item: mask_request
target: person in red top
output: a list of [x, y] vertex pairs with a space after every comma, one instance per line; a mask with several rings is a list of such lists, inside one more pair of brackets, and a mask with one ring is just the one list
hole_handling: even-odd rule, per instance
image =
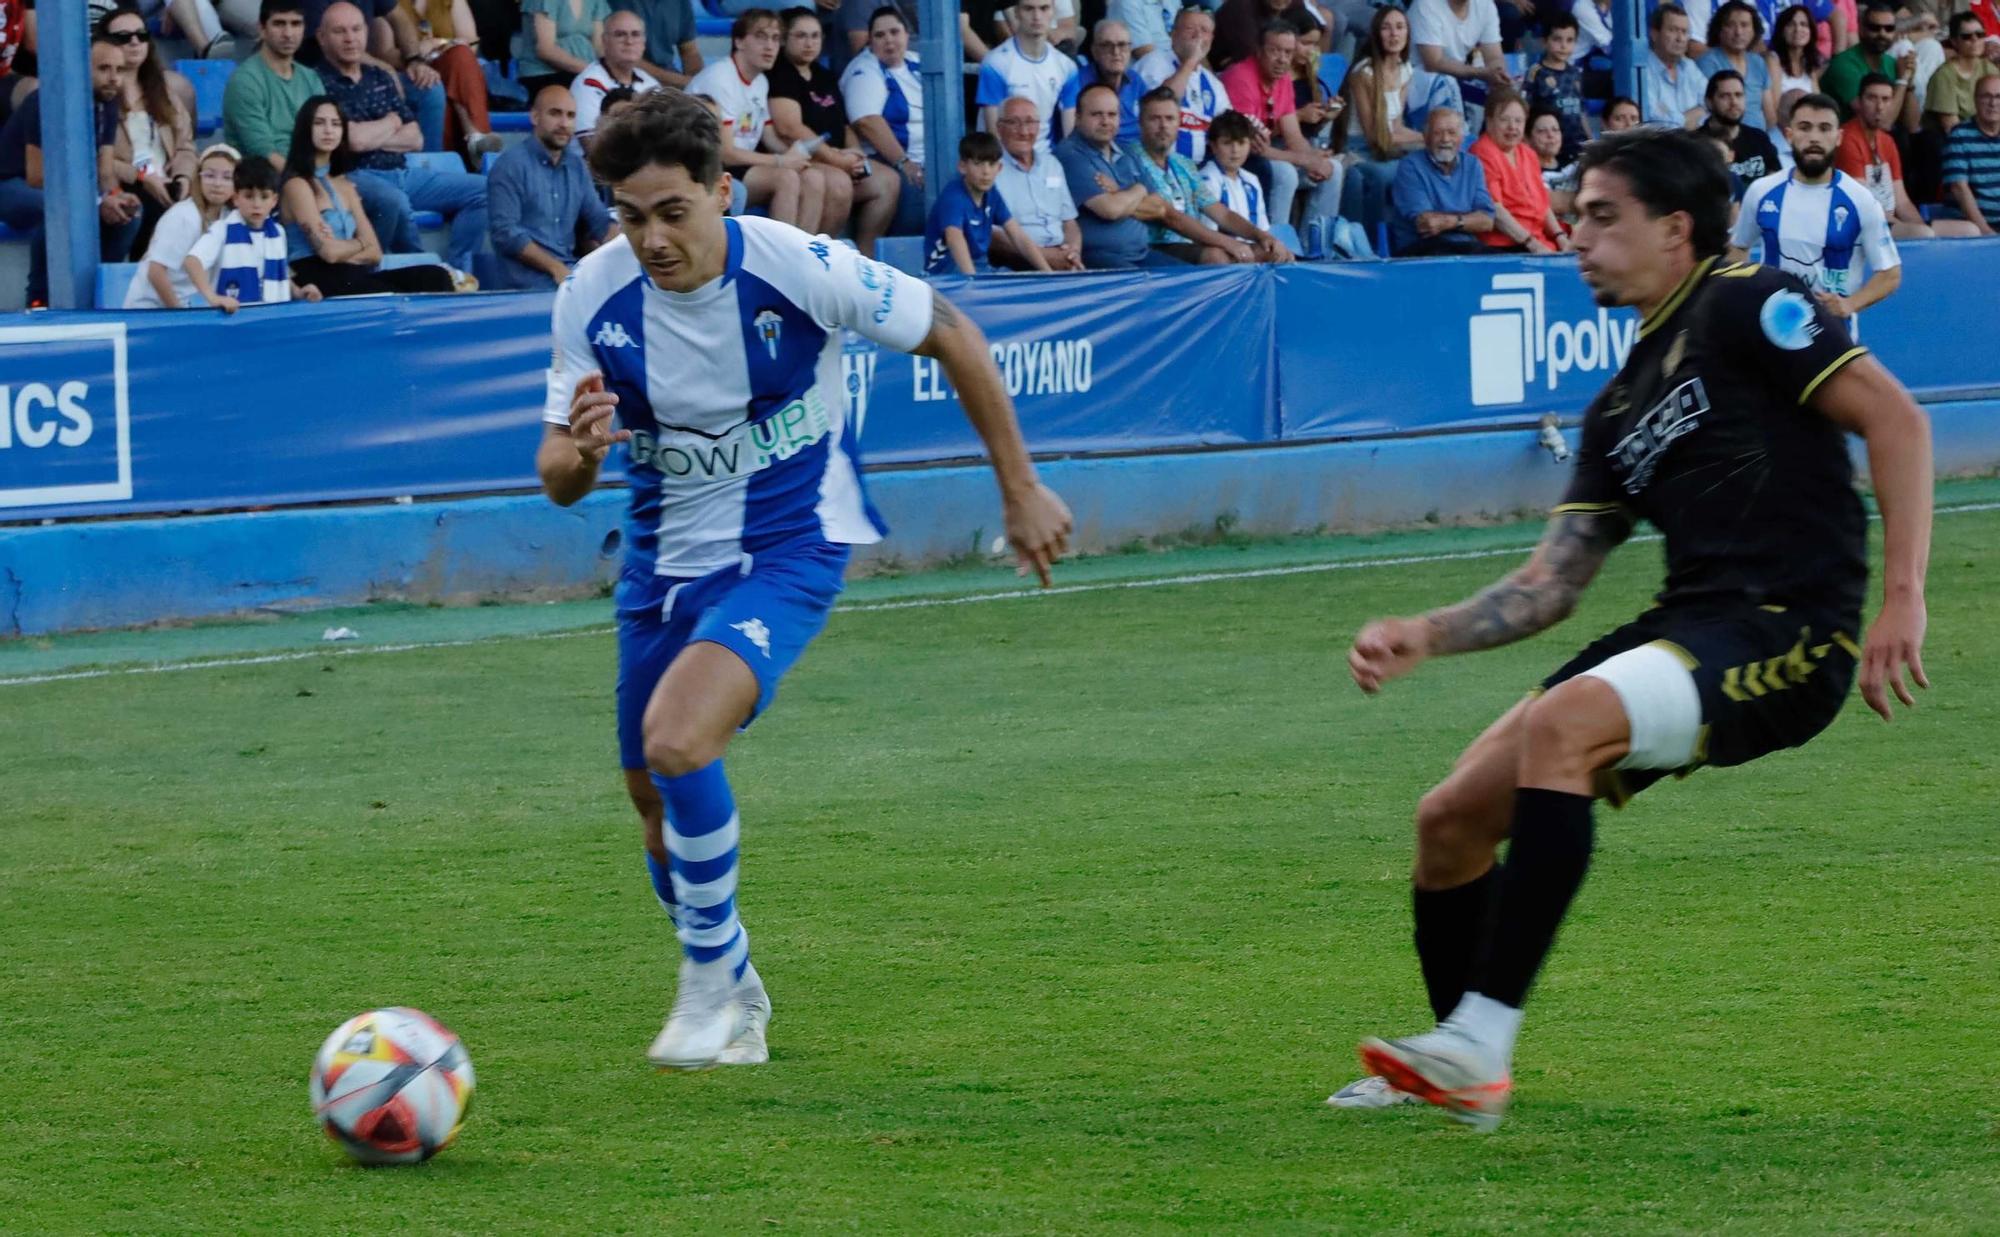
[[26, 38], [27, 0], [0, 0], [0, 125], [12, 114], [15, 104], [38, 86], [36, 78], [15, 72], [14, 61]]
[[1309, 194], [1301, 226], [1306, 228], [1314, 218], [1330, 220], [1338, 213], [1343, 165], [1308, 142], [1300, 129], [1292, 71], [1298, 36], [1291, 25], [1275, 20], [1264, 27], [1258, 54], [1236, 63], [1219, 75], [1234, 109], [1253, 120], [1260, 131], [1247, 167], [1263, 181], [1268, 197], [1270, 219], [1275, 226], [1291, 223], [1293, 200], [1304, 180]]
[[1545, 254], [1570, 251], [1570, 240], [1554, 214], [1538, 157], [1525, 143], [1527, 106], [1517, 94], [1500, 94], [1487, 104], [1484, 134], [1470, 149], [1483, 167], [1489, 191], [1496, 205], [1494, 229], [1479, 236], [1486, 245], [1503, 249], [1524, 249], [1531, 254]]
[[1896, 239], [1931, 238], [1934, 234], [1906, 193], [1899, 150], [1889, 129], [1895, 119], [1896, 87], [1886, 76], [1871, 73], [1862, 78], [1853, 118], [1843, 124], [1834, 162], [1837, 169], [1864, 183], [1881, 206]]

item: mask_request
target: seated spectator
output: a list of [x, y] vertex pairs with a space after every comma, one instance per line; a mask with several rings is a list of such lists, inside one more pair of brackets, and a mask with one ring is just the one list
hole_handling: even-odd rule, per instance
[[397, 292], [450, 292], [454, 286], [450, 270], [440, 265], [420, 265], [388, 270], [376, 270], [384, 255], [349, 174], [354, 164], [350, 127], [336, 102], [323, 95], [302, 106], [289, 145], [281, 193], [281, 215], [287, 226], [287, 250], [295, 277], [332, 297]]
[[1892, 131], [1897, 101], [1894, 84], [1880, 74], [1870, 74], [1862, 81], [1853, 118], [1843, 125], [1835, 160], [1836, 168], [1866, 185], [1887, 218], [1896, 239], [1927, 239], [1934, 234], [1906, 193], [1900, 156]]
[[29, 70], [33, 57], [29, 47], [28, 10], [23, 0], [0, 0], [0, 127], [10, 117], [14, 108], [38, 87], [38, 81]]
[[1745, 185], [1779, 169], [1780, 162], [1776, 147], [1764, 131], [1749, 124], [1746, 117], [1747, 99], [1744, 80], [1734, 69], [1722, 69], [1709, 79], [1705, 96], [1709, 115], [1700, 128], [1701, 132], [1722, 142], [1729, 151], [1728, 163], [1731, 171]]
[[1943, 182], [1946, 196], [1933, 225], [1936, 236], [1957, 238], [1995, 235], [1995, 225], [2000, 222], [2000, 75], [1988, 74], [1977, 82], [1974, 96], [1976, 117], [1952, 130], [1944, 151]]
[[770, 217], [814, 233], [821, 232], [832, 168], [815, 164], [812, 154], [800, 144], [784, 142], [770, 125], [768, 73], [776, 64], [782, 43], [781, 24], [776, 12], [752, 7], [736, 18], [732, 28], [731, 57], [708, 66], [690, 83], [689, 92], [706, 94], [716, 102], [721, 118], [724, 169], [744, 180], [750, 206], [764, 205]]
[[1261, 184], [1245, 167], [1255, 140], [1255, 129], [1247, 117], [1232, 111], [1221, 114], [1210, 129], [1211, 161], [1201, 169], [1204, 184], [1222, 208], [1244, 221], [1259, 236], [1258, 247], [1260, 260], [1283, 263], [1296, 260], [1289, 249], [1271, 233], [1271, 223], [1266, 205], [1267, 197]]
[[258, 53], [238, 65], [229, 77], [223, 98], [224, 140], [240, 151], [245, 159], [262, 158], [281, 169], [298, 109], [306, 99], [326, 93], [319, 73], [295, 58], [305, 40], [305, 0], [260, 0]]
[[1054, 148], [1054, 155], [1063, 168], [1073, 200], [1077, 201], [1085, 267], [1092, 269], [1124, 269], [1152, 265], [1181, 265], [1176, 261], [1151, 251], [1146, 224], [1162, 221], [1170, 208], [1164, 199], [1148, 190], [1136, 154], [1115, 144], [1119, 109], [1115, 93], [1104, 86], [1085, 87], [1079, 98], [1077, 129]]
[[1985, 28], [1978, 14], [1963, 11], [1951, 17], [1952, 38], [1949, 57], [1932, 75], [1926, 85], [1923, 122], [1927, 128], [1948, 136], [1960, 125], [1975, 120], [1977, 112], [1975, 92], [1978, 81], [1992, 69], [1987, 59]]
[[1002, 196], [994, 188], [1000, 169], [1001, 146], [991, 134], [973, 132], [960, 140], [958, 176], [942, 189], [930, 213], [926, 229], [925, 274], [991, 274], [990, 245], [996, 229], [1006, 236], [1012, 251], [1024, 257], [1031, 269], [1046, 273], [1050, 270], [1038, 247], [1032, 244], [1010, 213]]
[[411, 212], [432, 210], [446, 216], [450, 224], [449, 259], [458, 270], [470, 272], [488, 244], [487, 186], [482, 176], [460, 172], [441, 172], [409, 164], [404, 153], [421, 149], [422, 140], [413, 109], [396, 75], [364, 60], [366, 28], [361, 10], [344, 0], [334, 0], [323, 16], [318, 39], [325, 54], [325, 88], [346, 120], [348, 146], [357, 154], [352, 180], [389, 252], [416, 253], [424, 248]]
[[[1002, 160], [996, 187], [1029, 244], [1039, 250], [1047, 269], [1059, 271], [1084, 270], [1077, 209], [1062, 167], [1051, 154], [1038, 154], [1035, 148], [1040, 119], [1032, 100], [1017, 97], [1002, 104], [999, 123]], [[993, 238], [993, 261], [1018, 269], [1034, 269], [1030, 255], [1016, 251], [1006, 231]]]
[[1407, 110], [1412, 124], [1421, 124], [1432, 107], [1449, 107], [1460, 112], [1461, 126], [1478, 123], [1484, 98], [1489, 90], [1513, 88], [1502, 50], [1499, 12], [1493, 0], [1466, 0], [1462, 8], [1448, 0], [1415, 0], [1409, 10], [1412, 43], [1416, 46]]
[[1891, 53], [1900, 55], [1901, 50], [1915, 51], [1915, 70], [1909, 93], [1914, 105], [1898, 118], [1898, 125], [1904, 125], [1904, 118], [1914, 114], [1917, 123], [1906, 126], [1913, 129], [1920, 123], [1926, 99], [1926, 88], [1931, 77], [1946, 59], [1947, 53], [1940, 39], [1943, 25], [1939, 17], [1937, 0], [1910, 0], [1903, 6], [1909, 17], [1903, 24], [1904, 38], [1893, 48]]
[[232, 209], [223, 214], [193, 246], [181, 264], [193, 291], [226, 316], [247, 305], [284, 303], [294, 298], [317, 302], [322, 297], [318, 287], [293, 280], [286, 263], [287, 239], [278, 221], [278, 172], [263, 160], [240, 160], [233, 172]]
[[1267, 188], [1272, 219], [1281, 224], [1292, 223], [1294, 200], [1303, 182], [1308, 185], [1302, 227], [1310, 229], [1314, 219], [1329, 224], [1339, 211], [1343, 164], [1307, 143], [1299, 127], [1291, 71], [1298, 35], [1286, 23], [1274, 22], [1267, 26], [1258, 55], [1233, 66], [1221, 75], [1234, 109], [1244, 114], [1261, 128], [1259, 156], [1250, 166]]
[[1487, 108], [1485, 132], [1470, 150], [1481, 166], [1492, 204], [1495, 227], [1479, 237], [1490, 248], [1540, 254], [1569, 251], [1570, 242], [1552, 208], [1539, 160], [1525, 143], [1527, 106], [1518, 94], [1507, 93], [1490, 96]]
[[[615, 90], [607, 95], [605, 106], [600, 119], [600, 129], [633, 104], [637, 97], [624, 90]], [[741, 216], [748, 210], [748, 191], [740, 177], [730, 177], [731, 201], [724, 213], [731, 216]], [[704, 94], [690, 91], [688, 96], [701, 104], [717, 119], [719, 127], [723, 119], [721, 109], [715, 100]], [[610, 207], [616, 207], [611, 186], [600, 180], [596, 180], [601, 199]]]
[[[699, 48], [695, 10], [691, 0], [613, 0], [611, 10], [633, 12], [640, 16], [645, 33], [645, 49], [639, 67], [648, 77], [663, 85], [682, 88], [706, 66]], [[584, 100], [578, 95], [580, 119]]]
[[[31, 307], [47, 305], [49, 293], [44, 213], [45, 171], [41, 131], [42, 92], [38, 90], [19, 103], [0, 134], [0, 220], [28, 235], [31, 254], [26, 303]], [[123, 263], [130, 253], [140, 224], [141, 206], [137, 197], [119, 187], [113, 156], [120, 120], [119, 107], [126, 71], [122, 48], [100, 36], [91, 41], [90, 55], [98, 163], [100, 260]]]
[[1579, 179], [1576, 163], [1563, 163], [1560, 157], [1563, 147], [1563, 135], [1560, 119], [1556, 113], [1544, 108], [1535, 108], [1529, 112], [1528, 143], [1537, 156], [1544, 185], [1549, 194], [1551, 208], [1561, 220], [1575, 217], [1574, 203]]
[[1323, 41], [1323, 32], [1319, 18], [1297, 0], [1225, 0], [1214, 11], [1216, 33], [1211, 62], [1219, 74], [1235, 64], [1258, 55], [1264, 31], [1274, 22], [1285, 26], [1301, 40], [1312, 39]]
[[661, 87], [662, 83], [642, 67], [646, 30], [639, 14], [620, 9], [609, 16], [604, 25], [604, 54], [579, 73], [568, 87], [574, 101], [576, 134], [587, 146], [598, 125], [605, 95], [611, 90], [623, 88], [635, 97]]
[[144, 17], [132, 9], [119, 9], [106, 16], [99, 26], [107, 39], [122, 49], [126, 69], [120, 104], [123, 116], [114, 148], [114, 165], [121, 187], [141, 201], [141, 225], [132, 245], [135, 251], [144, 251], [160, 216], [189, 190], [195, 165], [194, 123], [190, 112], [176, 99], [158, 57], [154, 56]]
[[1481, 237], [1495, 228], [1495, 206], [1478, 159], [1462, 157], [1463, 119], [1453, 110], [1437, 108], [1426, 117], [1425, 150], [1401, 160], [1391, 192], [1391, 235], [1393, 252], [1399, 256], [1479, 253], [1486, 249]]
[[603, 26], [611, 11], [606, 0], [521, 0], [522, 25], [513, 45], [521, 84], [533, 99], [546, 85], [567, 84], [604, 54]]
[[1741, 78], [1745, 95], [1744, 126], [1760, 131], [1766, 129], [1775, 110], [1777, 93], [1767, 57], [1756, 49], [1763, 41], [1763, 23], [1755, 7], [1743, 0], [1727, 0], [1716, 9], [1708, 27], [1709, 50], [1697, 60], [1697, 66], [1713, 81], [1715, 75], [1724, 71], [1734, 72]]
[[991, 133], [996, 130], [999, 105], [1012, 96], [1028, 97], [1035, 102], [1045, 128], [1038, 136], [1038, 150], [1043, 152], [1075, 126], [1080, 73], [1074, 61], [1053, 47], [1048, 37], [1055, 21], [1052, 0], [1019, 0], [1010, 11], [1014, 35], [990, 51], [980, 63], [976, 101], [979, 107], [979, 131]]
[[1607, 102], [1602, 121], [1602, 131], [1608, 133], [1618, 132], [1638, 127], [1642, 122], [1642, 113], [1639, 105], [1635, 100], [1622, 96], [1614, 96]]
[[1685, 9], [1669, 0], [1655, 7], [1649, 20], [1649, 52], [1642, 71], [1645, 103], [1644, 119], [1647, 124], [1676, 128], [1694, 128], [1701, 120], [1707, 81], [1706, 76], [1686, 54], [1690, 36], [1690, 21]]
[[1107, 18], [1096, 24], [1090, 42], [1091, 62], [1083, 67], [1078, 78], [1079, 86], [1100, 82], [1117, 92], [1120, 100], [1121, 118], [1117, 140], [1120, 145], [1131, 144], [1139, 139], [1138, 100], [1148, 89], [1132, 69], [1132, 39], [1123, 23]]
[[1399, 159], [1423, 146], [1423, 136], [1405, 120], [1413, 71], [1408, 59], [1410, 27], [1403, 10], [1386, 5], [1374, 11], [1367, 40], [1347, 78], [1345, 89], [1349, 102], [1349, 150], [1356, 154], [1345, 178], [1341, 214], [1358, 221], [1371, 236], [1387, 216], [1387, 196]]
[[226, 144], [213, 145], [201, 154], [194, 191], [163, 214], [140, 263], [140, 270], [127, 287], [123, 309], [180, 309], [197, 294], [182, 263], [194, 246], [230, 207], [235, 193], [234, 170], [241, 156]]
[[235, 42], [225, 31], [225, 21], [212, 0], [88, 0], [85, 5], [87, 28], [94, 31], [109, 13], [120, 7], [140, 13], [150, 32], [159, 37], [182, 40], [188, 44], [193, 58], [231, 59], [239, 55]]
[[1581, 67], [1572, 60], [1578, 29], [1576, 19], [1569, 14], [1558, 12], [1547, 19], [1543, 55], [1526, 73], [1522, 90], [1531, 110], [1546, 107], [1559, 118], [1563, 141], [1560, 157], [1564, 162], [1576, 162], [1590, 137], [1585, 115]]
[[1573, 0], [1568, 11], [1578, 24], [1578, 41], [1572, 57], [1578, 62], [1588, 61], [1595, 54], [1610, 57], [1613, 42], [1611, 0]]
[[[487, 176], [493, 248], [498, 258], [495, 289], [551, 290], [565, 279], [581, 254], [613, 239], [618, 228], [596, 191], [582, 157], [572, 143], [577, 105], [567, 88], [545, 87], [531, 107], [532, 140], [515, 144], [501, 154]], [[579, 250], [579, 234], [588, 240]]]
[[1137, 63], [1134, 70], [1147, 91], [1165, 86], [1180, 98], [1182, 115], [1177, 151], [1199, 165], [1206, 159], [1206, 133], [1211, 120], [1230, 108], [1227, 88], [1207, 64], [1214, 35], [1214, 20], [1204, 9], [1192, 6], [1180, 9], [1172, 22], [1169, 45], [1156, 48]]
[[469, 169], [479, 171], [482, 156], [502, 150], [506, 142], [492, 131], [487, 82], [478, 57], [479, 32], [468, 0], [421, 0], [400, 0], [377, 31], [387, 31], [387, 37], [380, 39], [377, 57], [385, 66], [402, 73], [415, 89], [441, 89], [447, 105], [439, 117], [438, 150], [464, 151]]
[[1179, 105], [1172, 92], [1163, 88], [1147, 93], [1141, 104], [1141, 140], [1139, 166], [1151, 191], [1167, 201], [1172, 210], [1149, 229], [1149, 242], [1169, 255], [1192, 264], [1242, 264], [1283, 260], [1291, 255], [1276, 238], [1221, 202], [1191, 162], [1174, 150], [1179, 120]]
[[789, 144], [807, 143], [827, 187], [820, 230], [838, 237], [852, 216], [856, 248], [865, 256], [874, 256], [876, 242], [887, 230], [897, 210], [902, 187], [900, 177], [889, 167], [872, 162], [862, 152], [858, 136], [850, 125], [834, 74], [819, 63], [823, 40], [820, 21], [812, 8], [796, 7], [784, 12], [784, 49], [769, 75], [771, 122], [779, 141]]
[[[1779, 12], [1773, 23], [1768, 60], [1771, 89], [1781, 102], [1784, 96], [1795, 91], [1801, 96], [1817, 91], [1825, 58], [1820, 49], [1819, 35], [1822, 25], [1805, 4], [1795, 3]], [[1784, 123], [1774, 112], [1771, 118], [1780, 134], [1784, 131]]]
[[1821, 76], [1821, 91], [1840, 104], [1842, 122], [1851, 118], [1862, 78], [1870, 74], [1878, 74], [1890, 81], [1895, 92], [1895, 112], [1899, 116], [1917, 64], [1914, 50], [1905, 51], [1900, 58], [1891, 55], [1890, 49], [1898, 38], [1897, 6], [1889, 0], [1870, 0], [1860, 17], [1861, 32], [1859, 41], [1836, 55], [1830, 60]]
[[851, 60], [839, 78], [845, 112], [862, 140], [864, 153], [894, 170], [902, 178], [902, 193], [891, 228], [899, 234], [910, 231], [924, 218], [923, 90], [916, 74], [917, 60], [908, 53], [909, 31], [903, 16], [892, 4], [875, 8], [867, 24], [867, 49]]

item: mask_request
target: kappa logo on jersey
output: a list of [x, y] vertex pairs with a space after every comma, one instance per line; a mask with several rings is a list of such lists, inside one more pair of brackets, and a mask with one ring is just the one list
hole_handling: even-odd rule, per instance
[[808, 250], [820, 263], [824, 269], [830, 271], [830, 248], [824, 241], [814, 240], [808, 244]]
[[626, 331], [622, 323], [608, 320], [601, 324], [598, 331], [591, 341], [593, 346], [605, 348], [627, 348], [636, 347], [637, 343]]
[[1775, 345], [1788, 351], [1799, 351], [1810, 347], [1819, 334], [1819, 327], [1812, 307], [1803, 296], [1793, 291], [1785, 290], [1771, 293], [1759, 311], [1759, 323], [1766, 337]]
[[1780, 212], [1780, 206], [1775, 199], [1767, 197], [1762, 201], [1758, 212], [1760, 216], [1770, 215], [1775, 216]]
[[1615, 469], [1623, 473], [1622, 484], [1627, 492], [1636, 495], [1643, 491], [1653, 477], [1659, 461], [1673, 442], [1697, 429], [1701, 417], [1709, 411], [1710, 405], [1702, 379], [1695, 378], [1678, 386], [1641, 417], [1633, 429], [1609, 453]]
[[771, 656], [769, 628], [760, 620], [754, 617], [743, 622], [731, 624], [731, 628], [740, 632], [763, 653], [767, 659]]
[[753, 325], [756, 329], [759, 337], [764, 342], [768, 356], [775, 361], [777, 357], [784, 319], [774, 310], [767, 308], [760, 311], [753, 319]]
[[1536, 381], [1538, 366], [1547, 390], [1555, 391], [1563, 375], [1571, 371], [1617, 370], [1624, 362], [1636, 335], [1637, 319], [1626, 315], [1614, 318], [1601, 306], [1594, 319], [1548, 322], [1545, 277], [1538, 273], [1493, 275], [1489, 292], [1481, 296], [1480, 312], [1468, 318], [1471, 400], [1475, 406], [1514, 404], [1527, 400], [1529, 384]]

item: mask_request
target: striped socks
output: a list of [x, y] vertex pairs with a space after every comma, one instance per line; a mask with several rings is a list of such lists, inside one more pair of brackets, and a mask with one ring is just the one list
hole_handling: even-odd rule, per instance
[[665, 842], [670, 858], [670, 875], [677, 932], [687, 959], [698, 964], [726, 964], [733, 980], [741, 977], [749, 961], [749, 942], [736, 913], [739, 819], [721, 761], [717, 761], [693, 772], [675, 777], [651, 774], [666, 806]]

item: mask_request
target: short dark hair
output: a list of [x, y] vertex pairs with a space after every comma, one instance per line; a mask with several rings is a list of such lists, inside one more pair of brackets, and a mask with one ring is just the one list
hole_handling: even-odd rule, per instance
[[962, 137], [958, 145], [958, 155], [960, 160], [968, 162], [1000, 162], [1002, 152], [999, 142], [993, 134], [985, 132], [971, 132]]
[[1898, 6], [1890, 0], [1869, 0], [1861, 6], [1863, 13], [1887, 13], [1894, 18]]
[[869, 16], [867, 26], [867, 33], [872, 35], [876, 22], [885, 16], [893, 17], [907, 29], [909, 24], [907, 19], [901, 9], [893, 4], [883, 4], [874, 9]]
[[1968, 22], [1972, 22], [1980, 33], [1984, 34], [1984, 23], [1977, 13], [1968, 10], [1954, 14], [1950, 20], [1949, 29], [1955, 38], [1960, 32], [1961, 26]]
[[1571, 11], [1557, 11], [1543, 19], [1543, 27], [1545, 35], [1560, 29], [1567, 29], [1580, 32], [1580, 25]]
[[1712, 74], [1709, 78], [1704, 94], [1704, 100], [1712, 102], [1719, 86], [1729, 81], [1744, 83], [1743, 75], [1738, 71], [1731, 69], [1721, 69]]
[[276, 192], [279, 186], [279, 171], [265, 158], [246, 158], [238, 161], [233, 172], [233, 185], [237, 192], [262, 190]]
[[682, 167], [692, 179], [705, 186], [716, 186], [722, 169], [720, 125], [714, 114], [694, 97], [676, 89], [666, 88], [645, 93], [624, 111], [598, 128], [588, 156], [589, 169], [598, 181], [614, 185], [650, 165]]
[[1223, 141], [1238, 141], [1255, 142], [1255, 129], [1249, 117], [1243, 113], [1233, 110], [1227, 110], [1217, 115], [1210, 123], [1207, 133], [1207, 140], [1210, 145]]
[[1832, 113], [1837, 120], [1842, 116], [1842, 110], [1839, 104], [1829, 95], [1819, 92], [1805, 94], [1793, 104], [1790, 115], [1794, 118], [1800, 110], [1808, 108]]
[[1164, 102], [1174, 106], [1178, 112], [1181, 102], [1171, 89], [1163, 85], [1145, 92], [1138, 101], [1137, 109], [1141, 114], [1147, 106]]
[[1259, 46], [1272, 37], [1282, 35], [1288, 35], [1296, 37], [1298, 33], [1297, 27], [1284, 19], [1273, 19], [1264, 23], [1259, 30]]
[[751, 30], [767, 21], [779, 25], [783, 30], [783, 23], [777, 12], [771, 9], [758, 7], [745, 10], [737, 16], [730, 29], [730, 37], [732, 50], [737, 42], [746, 37]]
[[1670, 0], [1666, 0], [1655, 8], [1649, 19], [1649, 29], [1654, 32], [1660, 32], [1664, 27], [1665, 19], [1671, 15], [1679, 15], [1685, 18], [1689, 17], [1686, 10], [1680, 5]]
[[1637, 101], [1630, 97], [1619, 95], [1613, 95], [1607, 100], [1603, 114], [1608, 117], [1612, 111], [1622, 105], [1629, 106], [1640, 113], [1643, 119], [1643, 111]]
[[258, 25], [264, 25], [275, 15], [282, 13], [297, 13], [303, 21], [305, 14], [304, 0], [261, 0], [258, 16]]
[[1653, 219], [1684, 212], [1690, 216], [1692, 249], [1697, 260], [1722, 254], [1728, 246], [1732, 193], [1728, 172], [1711, 139], [1688, 130], [1645, 127], [1603, 136], [1586, 147], [1578, 168], [1580, 179], [1594, 170], [1617, 173]]
[[639, 97], [638, 93], [630, 86], [616, 86], [606, 91], [600, 102], [599, 114], [601, 116], [611, 111], [614, 106], [629, 102]]
[[1895, 84], [1889, 77], [1877, 72], [1871, 72], [1864, 75], [1860, 81], [1857, 90], [1857, 98], [1868, 89], [1873, 86], [1882, 86], [1894, 90]]

